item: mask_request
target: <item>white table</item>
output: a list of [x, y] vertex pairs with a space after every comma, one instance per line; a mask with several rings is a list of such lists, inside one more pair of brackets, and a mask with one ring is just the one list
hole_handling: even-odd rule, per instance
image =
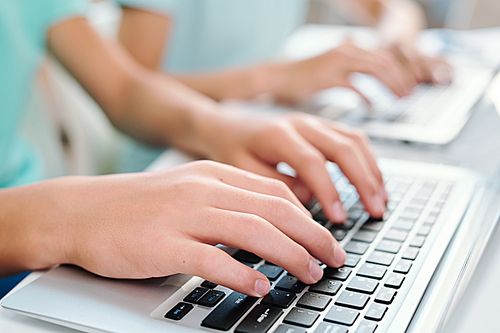
[[[477, 110], [456, 140], [446, 146], [438, 147], [423, 145], [414, 145], [397, 142], [373, 142], [375, 151], [380, 157], [395, 158], [443, 164], [457, 165], [473, 169], [491, 177], [494, 173], [500, 161], [500, 119], [493, 105], [483, 103], [478, 105]], [[285, 46], [285, 52], [293, 56], [295, 50], [295, 56], [299, 58], [338, 44], [346, 33], [353, 34], [354, 28], [338, 28], [327, 26], [306, 26], [290, 38], [290, 42]], [[29, 333], [62, 332], [68, 333], [76, 331], [8, 311], [0, 307], [0, 332], [24, 332]], [[175, 150], [166, 150], [147, 170], [156, 170], [171, 167], [191, 160], [192, 158]], [[484, 31], [468, 32], [464, 34], [473, 41], [477, 41], [479, 37], [481, 41], [493, 40], [492, 45], [497, 46], [500, 39], [500, 28]], [[27, 284], [40, 276], [43, 272], [35, 272], [23, 280], [13, 291]], [[493, 49], [488, 56], [500, 63], [500, 50]], [[363, 33], [367, 34], [365, 29], [360, 29]], [[498, 50], [498, 57], [494, 56]]]

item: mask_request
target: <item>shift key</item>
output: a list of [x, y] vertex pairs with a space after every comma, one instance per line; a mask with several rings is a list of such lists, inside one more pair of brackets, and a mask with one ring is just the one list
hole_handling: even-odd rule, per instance
[[228, 331], [245, 313], [257, 300], [257, 298], [248, 296], [237, 292], [233, 292], [224, 300], [202, 321], [201, 326], [224, 331]]
[[262, 304], [258, 304], [245, 318], [238, 326], [235, 330], [236, 333], [256, 333], [267, 332], [283, 313], [284, 312], [280, 309], [268, 306]]

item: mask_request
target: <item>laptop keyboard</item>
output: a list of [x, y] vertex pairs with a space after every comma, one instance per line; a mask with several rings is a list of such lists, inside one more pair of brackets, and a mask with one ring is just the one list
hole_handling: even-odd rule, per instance
[[[453, 187], [453, 183], [430, 179], [423, 179], [394, 175], [385, 175], [386, 186], [389, 196], [387, 211], [382, 219], [371, 218], [364, 210], [355, 189], [342, 174], [336, 165], [330, 164], [329, 171], [348, 212], [348, 219], [342, 224], [332, 224], [325, 216], [317, 202], [308, 207], [316, 221], [331, 231], [347, 252], [347, 258], [343, 267], [337, 268], [323, 266], [324, 272], [323, 279], [314, 285], [306, 285], [283, 269], [245, 250], [238, 250], [232, 255], [235, 259], [263, 273], [271, 283], [271, 292], [260, 299], [221, 288], [212, 282], [200, 280], [199, 285], [191, 290], [164, 315], [166, 320], [193, 327], [193, 320], [198, 320], [197, 326], [222, 331], [234, 330], [239, 333], [261, 332], [292, 333], [312, 332], [316, 333], [349, 332], [367, 333], [376, 332], [390, 307], [399, 307], [402, 303], [393, 301], [399, 297], [398, 293], [409, 277], [418, 273], [413, 267], [422, 249], [431, 245], [426, 243]], [[199, 314], [190, 318], [189, 314], [197, 308], [203, 309], [203, 319]]]

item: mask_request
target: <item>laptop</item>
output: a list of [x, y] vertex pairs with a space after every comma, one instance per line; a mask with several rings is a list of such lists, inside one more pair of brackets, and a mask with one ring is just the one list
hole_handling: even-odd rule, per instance
[[235, 259], [264, 273], [272, 283], [271, 293], [262, 298], [253, 298], [196, 277], [179, 274], [170, 277], [141, 280], [117, 280], [99, 277], [74, 266], [60, 266], [4, 298], [0, 305], [12, 311], [87, 332], [274, 332], [278, 333], [323, 332], [438, 332], [446, 319], [477, 261], [472, 254], [484, 248], [495, 225], [500, 207], [498, 197], [494, 196], [491, 183], [471, 171], [457, 167], [381, 159], [379, 163], [384, 174], [390, 198], [386, 215], [380, 220], [371, 219], [361, 206], [357, 193], [335, 164], [327, 164], [331, 176], [340, 192], [349, 217], [343, 225], [335, 225], [328, 221], [317, 202], [308, 207], [316, 220], [330, 230], [348, 254], [345, 265], [340, 268], [324, 267], [324, 278], [315, 285], [305, 285], [281, 268], [246, 251], [225, 248]]

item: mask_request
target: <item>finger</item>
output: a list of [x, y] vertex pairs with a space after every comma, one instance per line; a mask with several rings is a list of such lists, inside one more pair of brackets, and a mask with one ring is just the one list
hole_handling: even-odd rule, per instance
[[322, 122], [328, 127], [339, 132], [353, 140], [357, 143], [365, 157], [372, 172], [377, 180], [379, 184], [379, 193], [387, 204], [388, 199], [388, 195], [385, 189], [383, 176], [382, 173], [378, 167], [375, 156], [371, 147], [371, 144], [367, 136], [361, 130], [353, 129], [349, 127], [339, 123], [335, 123], [330, 121], [326, 121]]
[[356, 188], [365, 207], [370, 214], [375, 217], [381, 217], [385, 211], [385, 199], [379, 194], [380, 187], [365, 157], [357, 143], [340, 133], [331, 130], [323, 126], [316, 126], [312, 127], [305, 125], [299, 129], [300, 133], [310, 142], [322, 152], [328, 159], [337, 163], [345, 175]]
[[238, 292], [255, 297], [262, 297], [268, 293], [270, 289], [270, 284], [267, 278], [261, 273], [245, 265], [238, 262], [225, 252], [213, 246], [205, 244], [189, 241], [182, 245], [182, 252], [174, 254], [174, 260], [168, 260], [174, 262], [174, 266], [179, 273], [198, 276], [210, 281], [227, 287]]
[[356, 92], [365, 102], [370, 108], [372, 105], [371, 101], [361, 92], [359, 90], [349, 83], [350, 84], [346, 84], [345, 87], [350, 89]]
[[[281, 198], [252, 193], [238, 188], [224, 190], [229, 196], [219, 196], [218, 203], [218, 208], [245, 214], [241, 216], [243, 223], [235, 224], [230, 222], [235, 218], [224, 218], [225, 225], [221, 228], [210, 228], [214, 230], [205, 230], [204, 235], [213, 235], [211, 240], [203, 238], [204, 241], [217, 241], [226, 240], [228, 246], [240, 247], [245, 243], [252, 252], [259, 251], [259, 247], [263, 248], [259, 254], [278, 265], [287, 265], [283, 260], [291, 256], [292, 246], [286, 242], [291, 239], [293, 244], [299, 244], [315, 257], [327, 264], [337, 267], [343, 264], [345, 257], [338, 243], [327, 229], [317, 223], [309, 217], [305, 216], [293, 205]], [[296, 275], [300, 278], [304, 275]], [[230, 198], [228, 201], [223, 198]]]
[[258, 174], [266, 177], [273, 178], [283, 181], [292, 191], [302, 203], [309, 203], [312, 199], [312, 193], [306, 185], [302, 183], [299, 179], [283, 174], [277, 171], [276, 166], [272, 166], [261, 160], [256, 156], [245, 155], [241, 160], [239, 164], [243, 168], [247, 170]]
[[[295, 131], [294, 129], [279, 133], [276, 133], [276, 137], [267, 138], [267, 151], [261, 150], [257, 152], [261, 159], [268, 161], [272, 163], [284, 162], [290, 165], [297, 173], [297, 178], [307, 185], [314, 194], [322, 206], [323, 210], [330, 220], [337, 222], [343, 222], [347, 217], [339, 198], [338, 194], [325, 167], [326, 160], [323, 154]], [[272, 144], [271, 140], [278, 140], [278, 143]]]
[[204, 170], [208, 170], [220, 181], [227, 184], [254, 192], [281, 197], [293, 203], [306, 214], [310, 214], [286, 184], [279, 180], [258, 175], [248, 171], [242, 170], [232, 166], [210, 162], [203, 162], [204, 166], [203, 165]]

